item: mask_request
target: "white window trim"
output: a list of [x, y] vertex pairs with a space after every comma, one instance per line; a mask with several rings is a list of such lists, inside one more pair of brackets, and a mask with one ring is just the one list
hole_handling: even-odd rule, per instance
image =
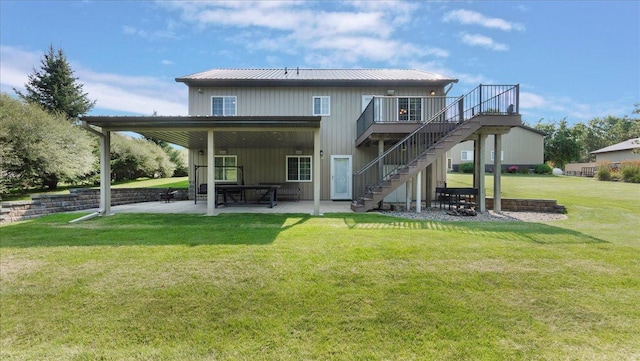
[[[237, 114], [237, 96], [227, 96], [213, 95], [215, 96], [211, 96], [210, 104], [210, 108], [211, 108], [210, 114], [213, 115], [213, 99], [216, 98], [222, 98], [223, 100], [223, 107], [222, 105], [223, 115], [221, 116], [236, 116]], [[226, 114], [225, 101], [228, 99], [233, 99], [234, 107], [234, 114]]]
[[[490, 156], [490, 160], [492, 161], [496, 160], [494, 159], [495, 157], [495, 153], [492, 149]], [[504, 161], [504, 151], [501, 151], [501, 161]]]
[[[286, 155], [285, 173], [286, 172], [285, 176], [286, 182], [313, 182], [313, 159], [311, 155]], [[310, 169], [309, 180], [300, 179], [300, 169], [298, 168], [298, 179], [289, 179], [289, 158], [298, 158], [298, 167], [300, 166], [300, 158], [309, 158]]]
[[[215, 170], [214, 169], [214, 174], [215, 182], [228, 183], [236, 183], [238, 182], [237, 161], [237, 155], [215, 155], [214, 158], [214, 168], [215, 166], [215, 159], [222, 158], [220, 159], [229, 158], [233, 158], [235, 159], [236, 169], [236, 178], [235, 180], [221, 179], [215, 178], [216, 174]], [[224, 161], [223, 159], [223, 163], [224, 165]]]
[[474, 152], [472, 151], [464, 150], [462, 151], [461, 152], [461, 161], [473, 161], [474, 159]]
[[[331, 101], [330, 96], [313, 96], [312, 103], [312, 112], [313, 116], [330, 116], [331, 114]], [[320, 99], [320, 108], [318, 114], [316, 111], [315, 105], [315, 101], [316, 99]], [[327, 100], [327, 106], [326, 113], [323, 112], [323, 100]]]

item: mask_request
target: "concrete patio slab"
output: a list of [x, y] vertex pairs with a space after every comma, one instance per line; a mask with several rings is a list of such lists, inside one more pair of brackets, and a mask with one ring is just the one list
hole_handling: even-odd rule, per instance
[[[111, 207], [113, 214], [122, 213], [189, 213], [206, 215], [207, 209], [207, 201], [200, 201], [196, 204], [190, 200], [183, 201], [173, 201], [169, 203], [163, 202], [146, 202], [114, 206]], [[216, 209], [216, 214], [233, 213], [266, 213], [283, 214], [287, 213], [308, 214], [313, 214], [313, 201], [308, 201], [290, 202], [280, 201], [277, 205], [271, 208], [264, 204], [247, 204], [228, 206], [221, 206]], [[320, 201], [320, 213], [352, 213], [349, 201]]]

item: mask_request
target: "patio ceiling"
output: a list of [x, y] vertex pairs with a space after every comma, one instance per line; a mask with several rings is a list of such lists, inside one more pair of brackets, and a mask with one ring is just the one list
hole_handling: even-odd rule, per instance
[[187, 116], [171, 117], [159, 116], [143, 117], [117, 116], [113, 117], [103, 116], [87, 116], [80, 119], [90, 125], [111, 131], [128, 131], [137, 133], [184, 147], [194, 149], [207, 149], [207, 132], [213, 129], [216, 148], [265, 148], [290, 147], [301, 148], [313, 146], [313, 130], [319, 128], [321, 117], [231, 117]]

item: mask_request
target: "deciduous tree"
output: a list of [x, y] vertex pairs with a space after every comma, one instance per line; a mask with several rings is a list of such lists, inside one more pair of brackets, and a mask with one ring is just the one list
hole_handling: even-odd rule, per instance
[[23, 102], [18, 99], [11, 98], [8, 94], [2, 93], [0, 99], [0, 191], [5, 192], [9, 189], [24, 189], [41, 186], [45, 186], [51, 189], [55, 189], [59, 180], [71, 182], [91, 173], [95, 166], [97, 159], [93, 152], [95, 140], [90, 137], [85, 131], [67, 122], [62, 115], [49, 113], [36, 104]]

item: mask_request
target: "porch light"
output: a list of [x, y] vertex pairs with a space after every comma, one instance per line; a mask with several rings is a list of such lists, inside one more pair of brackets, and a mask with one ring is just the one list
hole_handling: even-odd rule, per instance
[[300, 149], [296, 149], [295, 152], [296, 155], [300, 155], [304, 152]]
[[320, 158], [322, 159], [324, 155], [324, 154], [323, 150], [320, 150]]
[[431, 96], [435, 96], [436, 95], [436, 91], [435, 90], [431, 90], [430, 93]]
[[387, 95], [389, 96], [393, 96], [395, 94], [395, 90], [393, 89], [388, 89], [386, 92]]
[[204, 153], [203, 150], [199, 150], [198, 153], [201, 157]]

